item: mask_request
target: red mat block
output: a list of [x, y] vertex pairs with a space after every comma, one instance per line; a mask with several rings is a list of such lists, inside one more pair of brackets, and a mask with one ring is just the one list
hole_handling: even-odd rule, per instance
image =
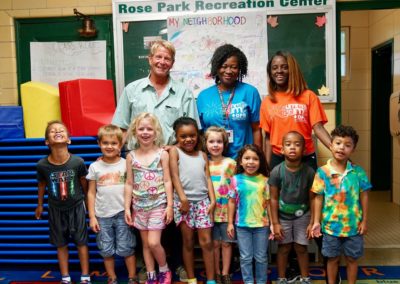
[[71, 136], [93, 136], [97, 135], [98, 128], [103, 125], [111, 123], [112, 118], [115, 110], [115, 98], [112, 80], [88, 79], [78, 79], [75, 80], [60, 82], [59, 86], [61, 113], [62, 120], [69, 129]]

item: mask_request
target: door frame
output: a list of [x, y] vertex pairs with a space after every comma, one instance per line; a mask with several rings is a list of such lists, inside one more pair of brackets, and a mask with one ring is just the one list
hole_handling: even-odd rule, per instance
[[[396, 0], [365, 0], [363, 1], [344, 1], [336, 2], [336, 53], [337, 51], [336, 57], [337, 63], [336, 61], [337, 70], [341, 70], [341, 58], [340, 54], [341, 48], [341, 39], [340, 35], [341, 29], [341, 12], [344, 11], [365, 10], [386, 9], [400, 9], [400, 1]], [[341, 104], [341, 75], [339, 71], [336, 72], [337, 78], [337, 94], [336, 113], [336, 117], [335, 117], [337, 125], [341, 124], [342, 119]]]
[[[337, 40], [336, 45], [337, 57], [336, 55], [337, 63], [337, 70], [341, 70], [341, 58], [340, 54], [341, 50], [341, 39], [340, 35], [341, 29], [341, 12], [345, 11], [366, 10], [391, 9], [400, 9], [400, 1], [396, 0], [365, 0], [363, 1], [344, 1], [336, 2], [336, 38]], [[341, 76], [340, 72], [337, 72], [337, 92], [336, 117], [336, 124], [341, 124], [342, 117], [341, 106]], [[391, 200], [393, 200], [393, 187], [391, 193]], [[393, 171], [392, 176], [393, 178]]]
[[[394, 38], [391, 39], [372, 47], [370, 51], [371, 57], [371, 121], [370, 125], [371, 129], [371, 135], [370, 139], [371, 143], [371, 155], [370, 170], [371, 182], [375, 176], [373, 174], [373, 170], [380, 166], [372, 160], [373, 156], [372, 153], [374, 147], [373, 146], [372, 141], [375, 135], [374, 131], [380, 126], [375, 123], [373, 118], [378, 116], [372, 116], [376, 111], [373, 102], [377, 100], [378, 96], [376, 88], [376, 83], [375, 85], [376, 80], [373, 80], [374, 68], [374, 59], [373, 61], [374, 52], [384, 47], [387, 47], [391, 49], [391, 57], [390, 62], [391, 60], [390, 81], [390, 93], [387, 98], [387, 106], [389, 106], [390, 98], [390, 94], [393, 93], [394, 69]], [[393, 183], [392, 185], [393, 177], [393, 163], [391, 163], [389, 167], [390, 184], [389, 188], [391, 192], [391, 198], [393, 201]], [[393, 142], [389, 133], [390, 145], [390, 156], [393, 157]], [[388, 117], [387, 126], [389, 129], [389, 119]]]

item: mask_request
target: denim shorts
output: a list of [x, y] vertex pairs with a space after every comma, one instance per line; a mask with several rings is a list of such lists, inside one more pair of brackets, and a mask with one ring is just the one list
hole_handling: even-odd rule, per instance
[[358, 235], [347, 237], [340, 237], [332, 236], [327, 234], [323, 234], [322, 247], [321, 251], [324, 256], [329, 258], [334, 257], [340, 256], [343, 249], [344, 255], [356, 259], [360, 258], [363, 254], [363, 243], [364, 243], [362, 235]]
[[233, 243], [236, 242], [235, 239], [231, 239], [227, 234], [227, 229], [228, 223], [226, 222], [214, 222], [214, 225], [212, 231], [213, 240], [216, 241], [221, 241], [229, 243]]
[[104, 257], [111, 257], [115, 254], [124, 257], [134, 255], [135, 251], [136, 243], [136, 238], [132, 228], [125, 222], [124, 215], [124, 210], [114, 216], [105, 218], [97, 218], [101, 230], [97, 234], [96, 239], [97, 245], [100, 251], [100, 255]]

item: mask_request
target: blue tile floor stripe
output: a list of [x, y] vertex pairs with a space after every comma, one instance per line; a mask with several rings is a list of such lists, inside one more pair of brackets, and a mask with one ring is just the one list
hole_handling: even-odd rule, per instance
[[[32, 269], [28, 267], [17, 269], [0, 268], [0, 284], [8, 283], [29, 282], [31, 283], [60, 282], [60, 274], [56, 268], [48, 269]], [[400, 266], [360, 266], [358, 274], [358, 284], [371, 284], [375, 283], [388, 284], [396, 284], [400, 283]], [[104, 283], [107, 279], [107, 275], [101, 265], [97, 265], [98, 268], [91, 269], [91, 274], [93, 283]], [[313, 283], [323, 283], [324, 275], [324, 271], [319, 267], [310, 267], [310, 273]], [[122, 283], [127, 280], [127, 273], [122, 264], [116, 267], [117, 274]], [[276, 267], [270, 267], [269, 272], [269, 279], [273, 282], [277, 279], [277, 274]], [[242, 283], [240, 275], [240, 272], [234, 273], [232, 278], [233, 284], [237, 284]], [[205, 280], [205, 274], [203, 270], [198, 270], [196, 275], [200, 283]], [[75, 281], [79, 281], [80, 274], [79, 271], [74, 270], [71, 274], [71, 278]], [[345, 267], [341, 267], [340, 271], [344, 283], [346, 283], [345, 278], [346, 272]]]

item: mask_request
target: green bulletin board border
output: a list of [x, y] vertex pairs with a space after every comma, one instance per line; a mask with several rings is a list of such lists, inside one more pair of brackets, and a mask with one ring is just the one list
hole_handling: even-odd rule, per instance
[[[140, 6], [145, 7], [146, 5], [156, 7], [162, 0], [149, 1], [119, 0], [113, 0], [114, 45], [115, 49], [116, 78], [117, 96], [121, 95], [123, 88], [130, 82], [125, 82], [126, 77], [124, 69], [127, 60], [134, 60], [134, 54], [128, 54], [124, 48], [124, 39], [122, 25], [126, 22], [135, 24], [135, 22], [158, 21], [162, 20], [166, 21], [168, 16], [183, 16], [191, 15], [195, 17], [197, 14], [190, 11], [184, 13], [176, 11], [168, 13], [146, 12], [143, 10], [139, 13], [132, 13], [118, 14], [121, 12], [118, 8], [120, 4], [136, 8]], [[325, 6], [315, 7], [298, 7], [295, 9], [269, 8], [261, 9], [262, 12], [265, 12], [265, 16], [274, 15], [317, 14], [325, 14], [327, 19], [326, 30], [326, 64], [325, 71], [327, 72], [326, 77], [326, 85], [330, 90], [330, 95], [325, 97], [320, 96], [322, 103], [336, 103], [337, 98], [336, 83], [337, 83], [336, 76], [336, 37], [335, 28], [336, 26], [335, 1], [328, 0], [323, 3], [329, 3]], [[244, 9], [240, 10], [228, 9], [209, 12], [210, 14], [237, 13], [244, 13], [254, 11], [260, 11], [260, 9]], [[138, 55], [138, 59], [143, 58], [143, 54]], [[178, 0], [172, 0], [167, 3], [174, 3]], [[139, 78], [130, 78], [129, 81], [131, 81]], [[148, 36], [155, 36], [155, 34], [148, 34]], [[195, 0], [189, 0], [185, 2], [191, 2]], [[231, 2], [238, 1], [240, 0], [232, 0]], [[125, 57], [132, 56], [129, 58]]]

